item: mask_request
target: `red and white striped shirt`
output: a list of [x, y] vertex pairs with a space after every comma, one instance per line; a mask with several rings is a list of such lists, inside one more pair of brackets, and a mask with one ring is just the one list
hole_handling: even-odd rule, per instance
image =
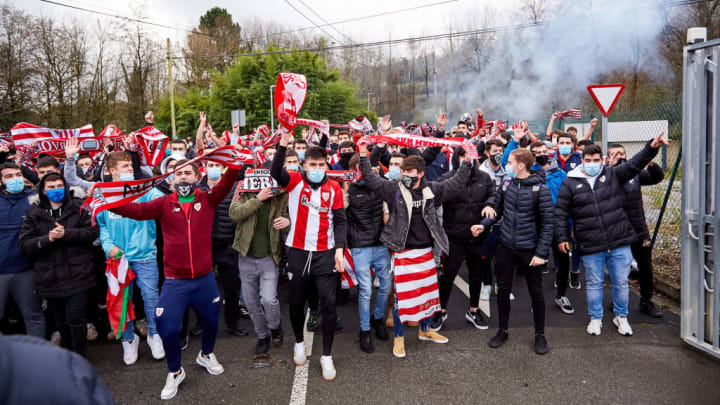
[[325, 251], [335, 247], [333, 216], [333, 210], [344, 208], [342, 190], [336, 181], [328, 181], [314, 190], [305, 182], [299, 173], [289, 171], [290, 181], [287, 187], [289, 212], [291, 223], [291, 227], [286, 242], [287, 246], [308, 251]]

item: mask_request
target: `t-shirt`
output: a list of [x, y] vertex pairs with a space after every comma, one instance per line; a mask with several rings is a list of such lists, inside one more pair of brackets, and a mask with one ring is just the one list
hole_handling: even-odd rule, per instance
[[177, 196], [186, 217], [188, 216], [191, 205], [191, 204], [194, 200], [195, 196], [194, 192], [193, 194], [184, 197], [179, 195], [179, 193]]
[[410, 219], [410, 225], [405, 246], [406, 248], [410, 249], [425, 248], [433, 246], [433, 242], [432, 235], [423, 217], [422, 206], [423, 205], [422, 188], [410, 189], [413, 200], [412, 203], [412, 215]]
[[262, 202], [260, 206], [255, 213], [256, 221], [253, 234], [247, 255], [256, 258], [263, 258], [271, 256], [269, 233], [269, 205], [270, 201], [269, 199]]
[[296, 172], [288, 172], [290, 179], [287, 187], [289, 212], [291, 223], [290, 230], [286, 242], [287, 246], [308, 251], [325, 251], [335, 247], [333, 216], [333, 210], [344, 208], [342, 190], [336, 181], [327, 181], [316, 189], [312, 189], [309, 184], [305, 182], [300, 173]]

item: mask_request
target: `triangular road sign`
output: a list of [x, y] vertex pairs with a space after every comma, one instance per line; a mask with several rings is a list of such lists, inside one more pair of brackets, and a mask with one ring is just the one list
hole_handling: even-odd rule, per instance
[[587, 87], [589, 92], [600, 109], [604, 116], [608, 116], [614, 107], [625, 87], [625, 84], [608, 84], [604, 85], [591, 85]]

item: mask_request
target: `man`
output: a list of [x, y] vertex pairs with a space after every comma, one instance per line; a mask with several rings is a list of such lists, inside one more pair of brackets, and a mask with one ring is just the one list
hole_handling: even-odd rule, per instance
[[[504, 182], [496, 205], [498, 214], [503, 218], [498, 235], [498, 244], [496, 252], [496, 275], [499, 288], [497, 295], [499, 329], [497, 333], [489, 342], [490, 347], [497, 348], [503, 345], [509, 337], [508, 330], [511, 305], [510, 297], [515, 269], [525, 277], [531, 301], [535, 332], [534, 351], [541, 355], [548, 353], [547, 341], [544, 335], [545, 315], [545, 306], [542, 288], [542, 279], [541, 266], [546, 263], [553, 234], [553, 206], [551, 194], [540, 175], [531, 173], [530, 169], [536, 160], [527, 149], [519, 149], [511, 152], [505, 170], [511, 180]], [[480, 224], [472, 227], [475, 236], [484, 231], [484, 226]]]
[[39, 158], [36, 167], [38, 172], [38, 176], [41, 180], [46, 174], [53, 172], [60, 173], [60, 165], [58, 161], [54, 157], [50, 156], [44, 156]]
[[185, 158], [188, 152], [188, 147], [184, 139], [175, 139], [170, 142], [170, 146], [171, 154], [174, 154], [179, 155]]
[[[93, 163], [93, 159], [87, 154], [82, 154], [78, 156], [77, 162], [77, 166], [78, 174], [82, 179], [87, 180], [92, 180], [94, 173], [89, 170]], [[66, 166], [67, 164], [67, 158], [66, 160]]]
[[0, 174], [2, 182], [2, 188], [0, 192], [0, 212], [4, 212], [0, 219], [0, 249], [3, 253], [0, 257], [0, 320], [5, 316], [5, 306], [11, 294], [23, 318], [27, 335], [45, 338], [45, 319], [42, 311], [40, 298], [36, 294], [36, 286], [31, 262], [19, 248], [19, 238], [25, 214], [30, 207], [30, 198], [36, 194], [32, 190], [26, 188], [20, 167], [13, 163], [7, 162], [0, 165]]
[[468, 129], [468, 125], [466, 121], [459, 121], [457, 124], [456, 128], [457, 128], [456, 132], [460, 134], [458, 135], [463, 137], [468, 138], [470, 137], [470, 133]]
[[[394, 336], [393, 356], [398, 357], [405, 357], [404, 326], [399, 314], [402, 309], [404, 321], [420, 321], [418, 336], [419, 340], [447, 343], [448, 339], [430, 328], [430, 317], [440, 309], [435, 262], [432, 250], [435, 242], [446, 254], [449, 249], [449, 244], [437, 210], [447, 196], [465, 186], [470, 169], [470, 162], [463, 164], [454, 177], [444, 182], [427, 182], [424, 177], [426, 167], [424, 159], [419, 156], [410, 156], [404, 159], [401, 167], [402, 177], [400, 182], [386, 180], [375, 174], [371, 169], [365, 144], [360, 144], [360, 170], [364, 181], [368, 188], [379, 195], [389, 206], [390, 215], [380, 237], [380, 241], [393, 251], [396, 291], [398, 297], [393, 312]], [[418, 281], [427, 293], [418, 295]], [[415, 303], [412, 297], [421, 301]]]
[[[173, 180], [174, 192], [151, 201], [120, 206], [112, 209], [115, 213], [137, 220], [158, 219], [162, 229], [165, 279], [155, 312], [158, 331], [163, 341], [169, 373], [161, 395], [162, 400], [173, 398], [186, 375], [181, 365], [181, 331], [183, 314], [188, 306], [193, 308], [201, 321], [202, 329], [202, 348], [196, 359], [196, 363], [204, 367], [212, 375], [222, 374], [224, 369], [213, 352], [218, 329], [220, 298], [212, 268], [212, 226], [216, 210], [230, 191], [239, 173], [236, 169], [228, 169], [218, 184], [209, 191], [198, 190], [197, 185], [200, 175], [198, 167], [192, 163], [176, 171]], [[180, 167], [189, 161], [182, 160], [176, 163]]]
[[[163, 343], [157, 329], [155, 321], [155, 310], [159, 295], [158, 280], [157, 252], [155, 244], [156, 238], [156, 229], [154, 221], [136, 221], [108, 211], [102, 211], [97, 215], [96, 220], [100, 233], [100, 240], [106, 257], [113, 259], [123, 256], [128, 260], [129, 266], [136, 276], [129, 286], [130, 293], [128, 299], [132, 301], [133, 287], [136, 282], [142, 294], [148, 330], [147, 343], [151, 350], [152, 356], [157, 360], [162, 359], [164, 355]], [[106, 166], [110, 172], [113, 181], [134, 181], [134, 175], [131, 158], [127, 152], [118, 151], [109, 153], [106, 160]], [[138, 357], [138, 353], [140, 337], [134, 333], [134, 320], [128, 320], [122, 333], [123, 360], [127, 366], [135, 363]], [[162, 196], [161, 192], [154, 188], [135, 201], [139, 203], [153, 200]]]
[[267, 355], [271, 339], [276, 348], [282, 344], [284, 335], [281, 325], [280, 305], [277, 296], [277, 287], [279, 275], [278, 267], [283, 253], [283, 240], [280, 231], [289, 226], [287, 193], [282, 189], [274, 193], [270, 187], [256, 193], [250, 192], [240, 193], [231, 204], [229, 210], [229, 218], [237, 224], [234, 237], [233, 248], [239, 255], [237, 261], [245, 303], [253, 323], [258, 340], [255, 351], [255, 356]]
[[627, 278], [629, 274], [632, 255], [630, 245], [638, 239], [625, 211], [626, 198], [623, 190], [625, 183], [633, 179], [656, 155], [660, 146], [668, 143], [661, 135], [648, 142], [644, 149], [626, 163], [611, 167], [602, 165], [602, 152], [599, 146], [593, 145], [586, 147], [583, 153], [583, 164], [569, 173], [559, 193], [555, 210], [558, 247], [562, 252], [569, 252], [569, 236], [570, 232], [568, 220], [572, 220], [574, 234], [585, 270], [586, 280], [586, 291], [590, 321], [587, 328], [587, 334], [600, 335], [602, 326], [603, 308], [603, 285], [606, 265], [612, 283], [613, 309], [616, 315], [613, 321], [620, 335], [630, 336], [633, 332], [627, 318], [628, 312], [627, 308], [629, 291]]
[[345, 141], [340, 144], [339, 149], [339, 161], [332, 165], [332, 170], [349, 170], [350, 165], [349, 163], [351, 159], [355, 153], [355, 145], [349, 141]]
[[266, 161], [272, 161], [276, 153], [276, 149], [273, 147], [271, 147], [263, 151]]
[[[546, 132], [546, 138], [554, 140], [556, 136], [563, 132], [560, 130], [553, 130], [555, 122], [555, 120], [559, 118], [559, 113], [555, 112], [557, 113], [553, 113], [550, 120]], [[598, 122], [597, 118], [593, 118], [590, 122], [590, 125], [583, 136], [581, 140], [591, 139], [593, 132], [596, 127]], [[577, 138], [577, 128], [572, 126], [567, 128], [566, 132]]]
[[338, 142], [341, 143], [347, 141], [351, 141], [349, 132], [345, 131], [341, 131], [338, 135]]
[[284, 131], [270, 173], [280, 187], [287, 187], [288, 203], [291, 225], [286, 244], [289, 248], [288, 257], [290, 316], [296, 340], [293, 359], [296, 365], [303, 365], [307, 360], [303, 333], [305, 306], [312, 283], [316, 286], [323, 320], [323, 347], [320, 361], [324, 380], [330, 381], [336, 378], [336, 372], [331, 355], [337, 318], [336, 301], [339, 273], [344, 271], [344, 257], [343, 252], [346, 234], [346, 221], [341, 189], [337, 182], [330, 181], [325, 173], [327, 167], [325, 150], [319, 147], [309, 148], [305, 156], [303, 173], [286, 171], [282, 167], [285, 157], [287, 144], [292, 136], [290, 132]]
[[[641, 187], [658, 184], [664, 179], [664, 173], [661, 167], [651, 161], [638, 175], [624, 184], [624, 192], [626, 200], [625, 209], [629, 220], [637, 236], [637, 240], [631, 244], [631, 250], [637, 264], [640, 288], [641, 292], [640, 311], [655, 318], [662, 318], [662, 312], [652, 301], [653, 287], [652, 247], [650, 243], [650, 235], [646, 224], [643, 199]], [[627, 157], [624, 147], [620, 144], [614, 144], [609, 147], [608, 153], [610, 160], [609, 164], [614, 167], [627, 162]]]
[[581, 153], [587, 145], [588, 146], [594, 144], [594, 143], [592, 140], [588, 139], [583, 139], [577, 142], [577, 151]]
[[284, 170], [297, 171], [302, 171], [302, 167], [300, 165], [300, 161], [297, 153], [293, 150], [287, 150], [283, 166]]
[[[456, 277], [463, 262], [467, 265], [469, 280], [469, 307], [465, 314], [466, 320], [477, 329], [483, 330], [488, 328], [487, 322], [478, 308], [482, 284], [491, 285], [492, 280], [487, 271], [484, 275], [480, 263], [483, 250], [484, 235], [472, 235], [471, 226], [482, 223], [485, 230], [489, 228], [495, 216], [494, 206], [496, 189], [493, 179], [485, 172], [473, 165], [465, 186], [453, 192], [447, 192], [443, 204], [443, 227], [449, 239], [449, 253], [444, 256], [442, 269], [439, 280], [439, 284], [441, 311], [433, 316], [431, 326], [440, 330], [448, 316], [447, 307]], [[463, 148], [456, 147], [453, 154], [453, 171], [441, 177], [439, 181], [448, 179], [455, 175], [459, 166], [458, 158], [466, 153]]]
[[307, 141], [304, 139], [297, 139], [294, 141], [294, 145], [293, 149], [297, 154], [298, 159], [301, 165], [304, 162], [305, 158], [305, 154], [307, 150], [308, 146], [307, 145]]

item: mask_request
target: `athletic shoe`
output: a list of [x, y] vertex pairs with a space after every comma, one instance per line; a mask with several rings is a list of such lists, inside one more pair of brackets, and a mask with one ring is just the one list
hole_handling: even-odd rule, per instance
[[161, 392], [161, 400], [167, 400], [172, 399], [177, 393], [179, 385], [184, 381], [185, 377], [185, 372], [182, 366], [179, 374], [169, 373], [166, 379], [166, 383]]
[[373, 287], [375, 288], [379, 288], [380, 286], [380, 281], [378, 277], [375, 277], [373, 283]]
[[317, 330], [318, 326], [318, 311], [310, 311], [306, 327], [309, 332], [313, 332]]
[[427, 331], [418, 331], [418, 336], [419, 340], [426, 341], [430, 341], [441, 344], [448, 343], [449, 339], [441, 335], [435, 331], [431, 329]]
[[123, 360], [126, 365], [132, 365], [137, 361], [140, 338], [137, 334], [134, 334], [133, 340], [129, 342], [125, 341], [122, 341], [123, 355]]
[[488, 344], [491, 348], [498, 348], [504, 344], [508, 339], [509, 335], [508, 332], [501, 329], [499, 329], [495, 336], [491, 338]]
[[543, 355], [547, 353], [549, 349], [548, 348], [546, 339], [544, 335], [542, 334], [535, 334], [534, 350], [538, 355]]
[[485, 301], [489, 301], [492, 289], [492, 286], [488, 285], [484, 285], [481, 289], [480, 298], [480, 300]]
[[482, 311], [478, 309], [473, 312], [468, 309], [465, 314], [466, 320], [476, 328], [480, 330], [484, 330], [488, 329], [488, 324], [482, 315]]
[[406, 355], [404, 344], [404, 337], [395, 337], [394, 340], [393, 351], [393, 355], [398, 358], [404, 358]]
[[361, 350], [367, 353], [372, 353], [374, 350], [374, 346], [372, 340], [372, 334], [370, 330], [366, 331], [359, 331], [359, 338], [360, 346]]
[[565, 314], [572, 314], [574, 313], [574, 309], [571, 304], [570, 300], [567, 297], [564, 296], [555, 298], [555, 302], [559, 307]]
[[229, 326], [228, 328], [228, 332], [234, 335], [241, 337], [248, 336], [249, 334], [247, 330], [238, 322], [233, 326]]
[[588, 334], [593, 335], [600, 336], [602, 327], [602, 323], [601, 319], [591, 319], [591, 320], [588, 325], [586, 330]]
[[145, 319], [140, 319], [142, 320], [135, 321], [135, 332], [141, 337], [146, 338], [148, 335], [148, 330], [147, 323]]
[[569, 288], [574, 289], [580, 289], [581, 287], [581, 283], [579, 279], [580, 272], [574, 272], [570, 271], [570, 277]]
[[93, 323], [87, 323], [87, 340], [89, 341], [93, 341], [97, 339], [98, 335], [97, 329]]
[[389, 339], [389, 337], [385, 324], [382, 319], [377, 319], [371, 318], [370, 322], [370, 326], [375, 330], [375, 336], [379, 339], [384, 341]]
[[255, 352], [256, 355], [262, 355], [267, 353], [269, 348], [270, 340], [269, 336], [263, 339], [258, 339], [258, 341], [256, 345]]
[[441, 330], [447, 317], [448, 317], [447, 312], [439, 311], [435, 313], [434, 313], [431, 319], [430, 328], [430, 329], [434, 331], [438, 331]]
[[294, 346], [294, 354], [293, 358], [294, 362], [297, 366], [301, 366], [305, 364], [307, 360], [306, 353], [305, 342], [300, 342], [302, 343], [296, 343]]
[[183, 351], [187, 349], [189, 345], [189, 335], [185, 335], [183, 345], [181, 349]]
[[661, 309], [652, 302], [653, 301], [641, 299], [639, 307], [641, 312], [654, 318], [662, 318], [663, 316]]
[[278, 347], [282, 345], [284, 337], [284, 333], [281, 327], [276, 328], [278, 329], [271, 329], [271, 335], [272, 341], [275, 347]]
[[625, 336], [631, 336], [633, 333], [632, 329], [628, 321], [626, 316], [614, 316], [613, 322], [617, 328], [618, 334]]
[[197, 364], [204, 367], [210, 375], [219, 375], [224, 372], [224, 368], [218, 361], [214, 353], [207, 354], [207, 357], [203, 356], [202, 351], [199, 351], [196, 361]]
[[147, 343], [151, 350], [152, 356], [155, 360], [159, 360], [165, 358], [165, 353], [163, 343], [159, 334], [155, 334], [147, 337]]
[[240, 317], [247, 319], [249, 318], [249, 313], [245, 305], [241, 304], [239, 304], [238, 312]]
[[332, 358], [332, 356], [326, 356], [322, 355], [320, 359], [321, 366], [322, 370], [323, 379], [327, 381], [331, 381], [335, 379], [336, 375], [336, 372]]
[[[50, 341], [52, 343], [58, 346], [60, 346], [62, 341], [62, 337], [60, 332], [58, 331], [54, 331], [51, 336]], [[111, 340], [114, 339], [114, 335], [110, 331], [111, 338], [107, 340]]]

